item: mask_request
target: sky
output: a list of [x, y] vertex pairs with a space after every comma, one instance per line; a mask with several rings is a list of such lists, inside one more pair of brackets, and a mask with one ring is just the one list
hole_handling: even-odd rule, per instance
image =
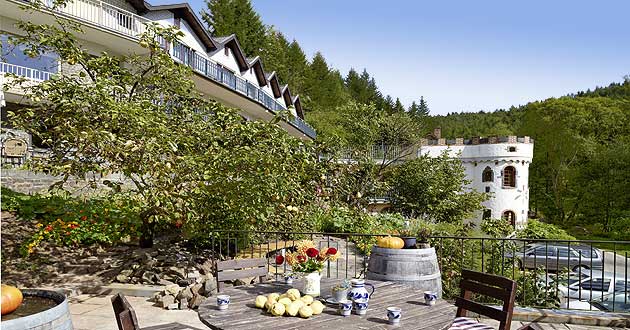
[[[630, 75], [630, 0], [593, 1], [571, 0], [490, 1], [450, 0], [439, 1], [401, 0], [378, 1], [368, 0], [251, 0], [265, 24], [273, 25], [290, 39], [297, 39], [309, 58], [319, 50], [330, 65], [345, 75], [351, 67], [361, 72], [364, 68], [375, 78], [382, 93], [398, 97], [406, 106], [423, 96], [428, 103], [432, 114], [466, 111], [488, 111], [575, 92], [624, 80], [623, 75]], [[203, 0], [188, 0], [197, 11], [205, 7]]]

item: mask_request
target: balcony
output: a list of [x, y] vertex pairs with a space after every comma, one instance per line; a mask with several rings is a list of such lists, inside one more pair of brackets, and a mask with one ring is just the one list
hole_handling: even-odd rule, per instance
[[47, 80], [51, 78], [49, 77], [55, 73], [49, 72], [31, 68], [3, 62], [0, 65], [0, 75], [4, 76], [4, 74], [12, 74], [23, 77], [30, 81], [37, 82]]
[[[176, 42], [172, 47], [171, 56], [178, 62], [191, 67], [197, 73], [261, 105], [274, 114], [287, 108], [260, 88], [223, 68], [219, 64], [200, 54], [191, 51], [189, 47], [180, 42]], [[100, 1], [90, 0], [75, 0], [62, 8], [57, 9], [57, 11], [83, 22], [88, 22], [115, 33], [121, 34], [132, 39], [137, 40], [140, 34], [146, 31], [146, 24], [153, 21], [133, 13]], [[316, 136], [315, 130], [303, 120], [297, 116], [290, 117], [286, 122], [313, 140]], [[37, 78], [50, 77], [36, 72], [25, 71], [21, 69], [11, 69], [17, 70], [19, 75], [24, 73]], [[6, 70], [3, 65], [2, 70]]]

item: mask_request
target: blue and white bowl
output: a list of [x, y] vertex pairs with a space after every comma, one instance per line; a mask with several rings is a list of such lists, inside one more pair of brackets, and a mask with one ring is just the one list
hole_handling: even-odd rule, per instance
[[362, 299], [358, 299], [354, 301], [354, 309], [356, 314], [359, 315], [365, 315], [367, 311], [368, 307], [368, 299], [364, 299], [366, 298]]
[[344, 316], [348, 316], [350, 315], [352, 311], [353, 303], [351, 300], [343, 300], [339, 301], [339, 311], [340, 315]]
[[424, 296], [425, 304], [428, 305], [435, 305], [436, 302], [438, 298], [438, 296], [437, 292], [431, 291], [424, 291]]
[[230, 296], [228, 295], [218, 295], [217, 298], [217, 305], [219, 310], [225, 310], [228, 308], [230, 301]]
[[397, 324], [400, 322], [401, 316], [401, 309], [396, 307], [388, 307], [387, 310], [387, 316], [390, 324]]

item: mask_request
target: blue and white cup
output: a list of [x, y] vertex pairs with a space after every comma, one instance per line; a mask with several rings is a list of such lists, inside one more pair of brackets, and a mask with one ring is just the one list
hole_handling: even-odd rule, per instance
[[293, 279], [294, 279], [292, 275], [285, 275], [284, 278], [285, 284], [291, 284], [293, 283]]
[[397, 324], [400, 322], [401, 316], [401, 309], [397, 307], [388, 307], [387, 310], [387, 314], [388, 320], [390, 324]]
[[354, 300], [354, 310], [357, 315], [365, 315], [367, 311], [368, 307], [368, 302], [369, 300], [365, 298], [360, 299]]
[[230, 296], [228, 295], [218, 295], [217, 298], [217, 306], [219, 310], [227, 310], [230, 302]]
[[340, 301], [339, 302], [339, 314], [343, 316], [348, 316], [351, 314], [353, 306], [353, 302], [350, 300], [342, 300]]
[[438, 296], [437, 292], [431, 291], [424, 291], [424, 296], [425, 304], [428, 305], [435, 305], [436, 302], [438, 298]]

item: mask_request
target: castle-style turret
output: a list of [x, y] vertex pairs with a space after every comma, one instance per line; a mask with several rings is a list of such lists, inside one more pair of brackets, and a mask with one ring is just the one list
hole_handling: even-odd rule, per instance
[[527, 136], [521, 137], [514, 136], [500, 137], [472, 137], [471, 139], [457, 138], [450, 141], [435, 133], [422, 141], [418, 153], [436, 157], [446, 150], [452, 157], [461, 159], [465, 169], [467, 179], [471, 181], [469, 187], [478, 191], [490, 193], [491, 197], [484, 204], [485, 210], [477, 215], [472, 220], [478, 223], [484, 218], [503, 218], [516, 228], [521, 228], [526, 225], [529, 207], [528, 169], [533, 157], [534, 140]]

